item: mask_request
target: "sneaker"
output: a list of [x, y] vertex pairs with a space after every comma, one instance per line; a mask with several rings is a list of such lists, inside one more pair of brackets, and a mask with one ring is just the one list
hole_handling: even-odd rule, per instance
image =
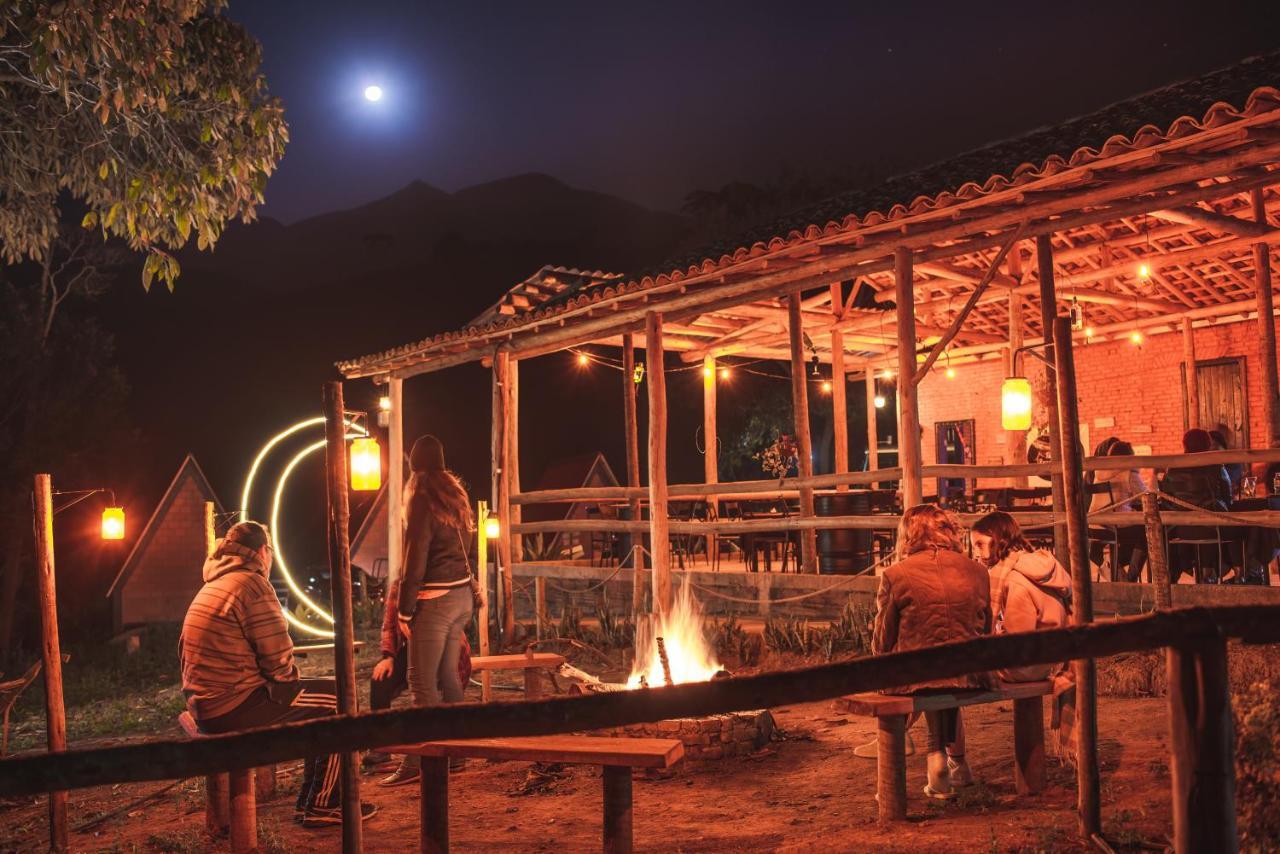
[[407, 767], [401, 764], [393, 773], [379, 781], [379, 785], [385, 787], [395, 787], [410, 784], [418, 781], [420, 777], [420, 770], [416, 767]]
[[[336, 807], [312, 807], [307, 809], [301, 823], [304, 828], [312, 828], [336, 825], [342, 825], [342, 811], [341, 806]], [[360, 808], [362, 821], [370, 818], [378, 812], [378, 807], [371, 803], [362, 803]]]
[[958, 759], [949, 756], [947, 765], [950, 775], [950, 780], [953, 787], [961, 788], [971, 786], [974, 784], [972, 772], [963, 756]]

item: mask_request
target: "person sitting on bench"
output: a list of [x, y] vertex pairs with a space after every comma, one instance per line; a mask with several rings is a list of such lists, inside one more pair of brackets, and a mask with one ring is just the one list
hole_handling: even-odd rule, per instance
[[[872, 640], [872, 653], [878, 655], [988, 635], [991, 627], [990, 586], [986, 569], [962, 553], [962, 528], [952, 513], [932, 505], [918, 505], [905, 510], [897, 531], [897, 563], [887, 568], [880, 579]], [[925, 712], [928, 729], [927, 784], [923, 790], [929, 798], [954, 799], [953, 783], [963, 785], [972, 779], [964, 754], [964, 742], [957, 708]], [[985, 674], [971, 674], [896, 688], [884, 693], [901, 694], [940, 693], [987, 688]]]
[[[247, 520], [234, 526], [217, 543], [203, 566], [203, 585], [188, 608], [179, 641], [183, 690], [189, 711], [203, 734], [216, 734], [337, 714], [336, 684], [332, 679], [301, 679], [294, 660], [292, 641], [276, 593], [267, 579], [273, 559], [273, 547], [265, 525]], [[305, 828], [341, 824], [338, 755], [307, 758], [294, 816]], [[376, 806], [364, 803], [361, 814], [365, 819], [376, 813]]]

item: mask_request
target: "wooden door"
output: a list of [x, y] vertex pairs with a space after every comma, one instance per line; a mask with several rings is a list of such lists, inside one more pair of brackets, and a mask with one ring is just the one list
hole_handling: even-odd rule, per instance
[[1232, 358], [1198, 362], [1196, 366], [1196, 376], [1199, 393], [1198, 426], [1208, 430], [1218, 429], [1219, 425], [1224, 425], [1229, 448], [1249, 448], [1249, 428], [1243, 358]]

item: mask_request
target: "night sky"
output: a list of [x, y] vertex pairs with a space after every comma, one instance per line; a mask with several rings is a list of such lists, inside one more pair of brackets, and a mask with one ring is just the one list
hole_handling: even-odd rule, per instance
[[[268, 190], [265, 214], [287, 221], [380, 198], [417, 178], [449, 191], [504, 176], [534, 171], [661, 209], [676, 210], [686, 192], [735, 180], [766, 181], [786, 171], [816, 176], [909, 168], [1044, 124], [1068, 118], [1168, 82], [1203, 73], [1279, 44], [1280, 3], [911, 3], [594, 3], [256, 2], [233, 0], [229, 10], [263, 43], [269, 87], [285, 102], [293, 142]], [[372, 82], [383, 87], [386, 96], [376, 105], [363, 101], [362, 90]]]

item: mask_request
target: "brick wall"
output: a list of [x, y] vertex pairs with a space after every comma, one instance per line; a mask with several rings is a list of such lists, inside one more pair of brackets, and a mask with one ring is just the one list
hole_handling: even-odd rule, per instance
[[[1181, 452], [1180, 440], [1185, 428], [1182, 378], [1183, 344], [1180, 332], [1147, 336], [1141, 346], [1125, 341], [1076, 346], [1075, 355], [1082, 435], [1089, 450], [1106, 436], [1114, 435], [1132, 443], [1138, 453], [1168, 454]], [[943, 370], [935, 367], [921, 385], [919, 402], [923, 436], [923, 460], [927, 465], [936, 461], [934, 426], [939, 421], [974, 419], [977, 464], [1012, 463], [1008, 435], [1000, 426], [1000, 385], [1005, 375], [1003, 360], [993, 359], [989, 362], [955, 366], [956, 377], [947, 379]], [[1259, 447], [1263, 437], [1261, 372], [1257, 360], [1258, 334], [1255, 320], [1195, 329], [1197, 361], [1243, 356], [1251, 445]], [[1028, 356], [1022, 368], [1039, 393], [1044, 373], [1038, 361]], [[1036, 423], [1043, 423], [1046, 414], [1042, 400], [1036, 400]], [[1002, 480], [990, 480], [980, 485], [1002, 485]], [[932, 492], [933, 483], [926, 484], [926, 492]]]
[[182, 622], [188, 606], [202, 584], [201, 571], [205, 556], [204, 503], [206, 499], [190, 476], [182, 481], [166, 513], [155, 522], [157, 526], [128, 579], [117, 594], [120, 598], [119, 618], [122, 625], [156, 622]]

